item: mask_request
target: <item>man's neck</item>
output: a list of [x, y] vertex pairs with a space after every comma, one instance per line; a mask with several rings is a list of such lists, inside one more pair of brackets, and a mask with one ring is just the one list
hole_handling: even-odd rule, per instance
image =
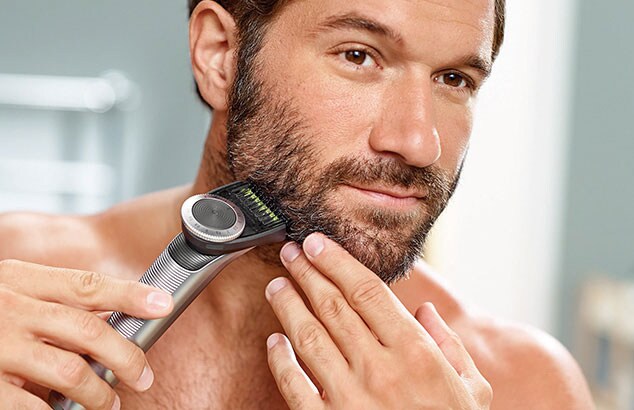
[[[289, 275], [283, 267], [272, 266], [262, 262], [256, 254], [247, 254], [234, 262], [225, 269], [199, 297], [200, 301], [198, 305], [206, 317], [213, 319], [213, 326], [224, 332], [236, 323], [249, 324], [239, 327], [251, 333], [266, 333], [265, 337], [272, 332], [282, 330], [263, 294], [268, 283], [277, 276]], [[234, 336], [240, 337], [242, 335], [236, 334]]]

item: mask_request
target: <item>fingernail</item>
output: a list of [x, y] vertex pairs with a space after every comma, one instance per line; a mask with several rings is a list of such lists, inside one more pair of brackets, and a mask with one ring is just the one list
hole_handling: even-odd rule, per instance
[[120, 399], [118, 395], [115, 395], [115, 399], [112, 408], [112, 410], [120, 410], [121, 406], [121, 404]]
[[162, 292], [152, 292], [147, 296], [146, 301], [149, 308], [156, 311], [164, 311], [170, 306], [171, 302], [171, 297], [169, 294]]
[[154, 380], [154, 376], [153, 372], [147, 364], [137, 382], [137, 386], [141, 391], [145, 391], [149, 389], [152, 385]]
[[281, 341], [281, 336], [278, 334], [271, 334], [267, 339], [267, 348], [270, 349], [274, 347], [275, 345]]
[[266, 289], [267, 298], [277, 293], [278, 292], [288, 284], [288, 280], [285, 278], [281, 277], [275, 279], [269, 283]]
[[323, 251], [324, 247], [324, 241], [322, 235], [317, 233], [313, 233], [306, 238], [304, 242], [304, 249], [307, 254], [313, 257], [317, 256]]
[[299, 255], [301, 251], [299, 247], [296, 243], [292, 242], [288, 243], [283, 247], [281, 251], [281, 255], [284, 260], [288, 262], [293, 262]]

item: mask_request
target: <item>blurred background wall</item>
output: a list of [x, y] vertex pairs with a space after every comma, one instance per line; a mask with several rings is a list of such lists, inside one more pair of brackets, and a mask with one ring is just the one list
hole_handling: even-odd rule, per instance
[[[465, 299], [497, 315], [535, 325], [555, 335], [570, 348], [581, 363], [602, 409], [634, 409], [634, 305], [633, 217], [634, 187], [630, 180], [634, 173], [634, 140], [630, 125], [634, 112], [634, 47], [633, 2], [578, 0], [509, 0], [507, 40], [493, 74], [481, 95], [470, 152], [458, 192], [438, 224], [427, 250], [427, 258]], [[187, 13], [185, 0], [84, 2], [77, 0], [20, 2], [0, 0], [0, 211], [95, 212], [124, 199], [191, 181], [197, 166], [210, 115], [196, 99], [190, 72], [187, 45]]]
[[566, 202], [563, 221], [562, 251], [557, 298], [563, 301], [558, 310], [559, 332], [567, 343], [575, 349], [594, 385], [598, 400], [609, 408], [634, 409], [634, 284], [634, 182], [634, 134], [632, 123], [634, 116], [634, 2], [622, 0], [601, 1], [581, 0], [578, 6], [579, 18], [575, 25], [576, 51], [573, 63], [574, 83], [571, 96], [571, 127], [566, 184]]
[[[91, 2], [68, 0], [53, 3], [39, 0], [25, 2], [0, 0], [0, 73], [97, 78], [112, 70], [122, 74], [137, 88], [130, 101], [101, 114], [90, 111], [33, 110], [4, 105], [0, 113], [0, 159], [4, 165], [0, 170], [21, 168], [14, 162], [25, 158], [40, 161], [62, 179], [69, 179], [54, 165], [80, 165], [102, 176], [93, 187], [68, 187], [68, 181], [50, 181], [57, 189], [44, 187], [49, 201], [32, 201], [33, 195], [43, 193], [25, 184], [0, 180], [0, 190], [10, 184], [11, 197], [20, 203], [21, 209], [37, 209], [49, 205], [63, 211], [92, 211], [114, 201], [192, 180], [197, 167], [202, 143], [206, 134], [209, 114], [197, 101], [189, 68], [187, 17], [187, 1], [125, 1]], [[112, 175], [105, 177], [89, 165], [97, 162], [111, 168]], [[71, 152], [58, 147], [83, 145], [88, 146]], [[15, 172], [11, 179], [28, 180]], [[0, 209], [8, 209], [6, 200], [0, 202]], [[38, 92], [32, 87], [28, 93]]]

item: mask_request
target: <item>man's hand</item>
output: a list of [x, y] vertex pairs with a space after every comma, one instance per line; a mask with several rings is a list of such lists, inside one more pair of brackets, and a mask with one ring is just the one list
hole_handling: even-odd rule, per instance
[[0, 383], [1, 408], [49, 409], [45, 402], [24, 389], [27, 381], [59, 392], [89, 409], [117, 409], [120, 405], [119, 399], [111, 387], [94, 373], [81, 355], [87, 354], [114, 372], [120, 381], [138, 391], [147, 390], [152, 384], [153, 374], [141, 349], [124, 338], [99, 317], [95, 312], [120, 311], [144, 319], [158, 318], [167, 315], [173, 307], [171, 296], [159, 290], [136, 282], [120, 280], [97, 273], [53, 268], [18, 261], [6, 260], [0, 262]]
[[[457, 335], [445, 323], [431, 304], [424, 304], [413, 317], [380, 279], [338, 245], [321, 234], [314, 234], [305, 239], [303, 252], [295, 243], [287, 244], [281, 252], [283, 263], [307, 296], [315, 314], [310, 311], [289, 280], [278, 277], [268, 285], [266, 295], [289, 338], [275, 333], [267, 340], [269, 365], [281, 393], [292, 409], [488, 409], [492, 400], [492, 388], [480, 373]], [[321, 393], [297, 362], [295, 351], [307, 366], [321, 388]]]

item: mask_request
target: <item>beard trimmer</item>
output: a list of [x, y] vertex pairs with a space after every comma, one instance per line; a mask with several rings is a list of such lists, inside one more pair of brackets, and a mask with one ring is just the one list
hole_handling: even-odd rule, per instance
[[[146, 352], [205, 288], [228, 264], [254, 247], [284, 241], [286, 237], [286, 220], [271, 200], [265, 197], [253, 184], [246, 182], [236, 182], [216, 189], [206, 194], [196, 195], [186, 200], [181, 209], [182, 226], [183, 230], [165, 249], [141, 278], [139, 282], [165, 290], [173, 296], [174, 310], [167, 317], [151, 320], [143, 320], [115, 311], [107, 322], [122, 335]], [[83, 406], [56, 392], [51, 392], [48, 402], [56, 410], [85, 410]], [[87, 357], [87, 361], [95, 372], [110, 385], [115, 386], [118, 382], [113, 372], [95, 361]]]

